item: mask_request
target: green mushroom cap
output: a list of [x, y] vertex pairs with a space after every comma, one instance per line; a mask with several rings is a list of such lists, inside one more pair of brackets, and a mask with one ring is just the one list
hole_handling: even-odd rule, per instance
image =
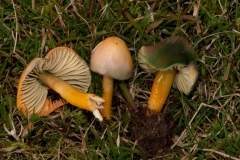
[[198, 75], [197, 67], [196, 62], [196, 53], [194, 49], [188, 42], [185, 38], [178, 36], [175, 36], [167, 38], [154, 46], [142, 46], [139, 51], [138, 58], [138, 62], [141, 68], [142, 68], [148, 72], [153, 73], [157, 72], [158, 71], [162, 71], [176, 68], [178, 71], [175, 78], [173, 86], [177, 88], [178, 88], [179, 91], [183, 92], [187, 95], [189, 94], [197, 79]]
[[154, 46], [142, 46], [140, 49], [138, 56], [138, 60], [140, 67], [152, 73], [157, 71], [158, 70], [166, 70], [170, 68], [176, 67], [177, 68], [181, 68], [187, 65], [191, 62], [195, 60], [196, 60], [196, 54], [193, 47], [191, 46], [185, 38], [178, 36], [175, 36], [167, 38]]

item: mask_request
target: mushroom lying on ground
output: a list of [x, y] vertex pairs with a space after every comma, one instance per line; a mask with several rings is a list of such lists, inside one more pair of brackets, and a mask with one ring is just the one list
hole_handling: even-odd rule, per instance
[[151, 91], [150, 97], [148, 101], [148, 107], [151, 111], [156, 112], [160, 112], [167, 98], [171, 88], [172, 84], [180, 91], [188, 95], [192, 89], [197, 79], [198, 75], [197, 67], [196, 62], [196, 54], [193, 47], [187, 42], [187, 40], [182, 37], [176, 36], [167, 38], [154, 46], [142, 46], [139, 51], [138, 58], [138, 62], [141, 68], [151, 73], [157, 72], [156, 77], [155, 77]]
[[[48, 52], [45, 58], [36, 58], [31, 61], [27, 66], [23, 72], [21, 76], [18, 84], [17, 101], [17, 105], [18, 109], [25, 114], [31, 114], [35, 113], [41, 116], [47, 116], [57, 108], [65, 104], [69, 103], [77, 107], [93, 112], [94, 116], [101, 121], [103, 119], [99, 111], [102, 106], [104, 99], [93, 94], [86, 93], [91, 82], [91, 77], [89, 68], [84, 60], [73, 50], [69, 48], [65, 47], [58, 47], [53, 49]], [[57, 99], [53, 99], [49, 91], [49, 88], [53, 90], [58, 93], [61, 97]]]
[[112, 103], [113, 85], [113, 78], [119, 80], [125, 80], [130, 78], [132, 74], [133, 70], [133, 64], [130, 52], [125, 42], [121, 39], [117, 37], [109, 37], [104, 40], [95, 47], [91, 54], [90, 66], [91, 70], [100, 74], [103, 75], [103, 94], [102, 96], [105, 101], [103, 104], [104, 108], [104, 112], [103, 114], [108, 120], [111, 119], [111, 107]]

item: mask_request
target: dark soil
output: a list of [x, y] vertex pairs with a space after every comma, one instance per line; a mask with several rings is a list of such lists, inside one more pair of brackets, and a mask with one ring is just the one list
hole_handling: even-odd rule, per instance
[[132, 139], [138, 141], [138, 145], [143, 149], [142, 155], [142, 159], [148, 159], [154, 157], [154, 156], [163, 154], [164, 151], [170, 148], [171, 144], [173, 144], [172, 137], [172, 127], [173, 125], [170, 118], [165, 114], [161, 113], [158, 113], [154, 114], [150, 111], [151, 112], [147, 117], [146, 114], [147, 109], [143, 108], [133, 115], [133, 125], [131, 133], [132, 133]]

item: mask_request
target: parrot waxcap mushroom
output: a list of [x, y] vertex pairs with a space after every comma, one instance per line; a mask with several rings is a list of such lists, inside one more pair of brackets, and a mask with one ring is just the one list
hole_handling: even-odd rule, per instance
[[[73, 50], [69, 48], [65, 47], [56, 47], [48, 52], [45, 58], [36, 58], [31, 61], [27, 66], [23, 72], [21, 76], [18, 84], [17, 101], [17, 106], [19, 110], [25, 114], [31, 114], [35, 113], [41, 116], [47, 116], [56, 109], [68, 103], [80, 108], [93, 112], [94, 116], [101, 121], [103, 119], [99, 111], [103, 106], [104, 99], [93, 94], [86, 93], [91, 83], [91, 77], [89, 68], [85, 61]], [[60, 96], [54, 98], [53, 91], [57, 92]]]
[[194, 49], [188, 42], [185, 38], [178, 36], [175, 36], [167, 38], [154, 46], [142, 46], [139, 51], [138, 58], [138, 62], [141, 68], [148, 72], [153, 73], [157, 72], [156, 77], [155, 77], [151, 91], [150, 97], [148, 101], [148, 108], [155, 112], [160, 112], [167, 98], [170, 91], [172, 85], [185, 94], [188, 95], [192, 89], [197, 79], [198, 75], [196, 60], [196, 53]]
[[132, 76], [133, 68], [133, 64], [130, 52], [125, 42], [121, 39], [117, 37], [108, 37], [97, 45], [93, 50], [91, 54], [90, 67], [92, 71], [100, 74], [103, 75], [103, 96], [102, 96], [105, 101], [103, 104], [104, 106], [104, 113], [103, 113], [107, 120], [111, 118], [112, 93], [113, 95], [113, 79], [121, 80], [125, 80], [130, 78]]

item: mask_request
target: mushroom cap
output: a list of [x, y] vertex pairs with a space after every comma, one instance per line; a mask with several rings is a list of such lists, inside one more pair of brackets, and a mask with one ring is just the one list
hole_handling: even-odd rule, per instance
[[192, 61], [196, 60], [196, 54], [193, 47], [191, 46], [185, 38], [178, 36], [175, 36], [167, 38], [154, 46], [142, 46], [139, 51], [138, 58], [138, 62], [141, 68], [152, 73], [156, 72], [158, 70], [166, 70], [172, 68], [177, 68], [179, 69], [187, 65]]
[[198, 75], [196, 60], [196, 53], [194, 49], [188, 42], [185, 38], [177, 36], [167, 38], [154, 46], [144, 46], [140, 48], [138, 56], [138, 60], [140, 67], [147, 71], [148, 72], [153, 73], [157, 71], [166, 70], [175, 68], [179, 69], [175, 77], [173, 86], [177, 88], [178, 88], [179, 91], [183, 92], [187, 95], [189, 94], [193, 87], [197, 79]]
[[48, 91], [49, 88], [42, 84], [38, 79], [38, 75], [43, 72], [46, 71], [62, 79], [68, 83], [81, 90], [86, 92], [91, 82], [91, 77], [89, 68], [84, 60], [73, 50], [69, 48], [65, 47], [56, 47], [48, 52], [45, 58], [36, 58], [31, 61], [26, 67], [23, 72], [18, 83], [17, 101], [17, 105], [18, 109], [22, 111], [25, 114], [29, 114], [36, 113], [41, 115], [41, 111], [44, 105], [48, 105], [50, 108], [55, 105], [59, 107], [67, 103], [64, 99], [60, 97], [57, 99], [52, 99], [51, 95]]
[[109, 76], [115, 79], [122, 80], [124, 80], [130, 78], [132, 74], [133, 68], [133, 64], [130, 52], [125, 42], [121, 39], [117, 37], [108, 37], [97, 45], [93, 50], [91, 54], [90, 66], [91, 70], [100, 74], [103, 75]]

